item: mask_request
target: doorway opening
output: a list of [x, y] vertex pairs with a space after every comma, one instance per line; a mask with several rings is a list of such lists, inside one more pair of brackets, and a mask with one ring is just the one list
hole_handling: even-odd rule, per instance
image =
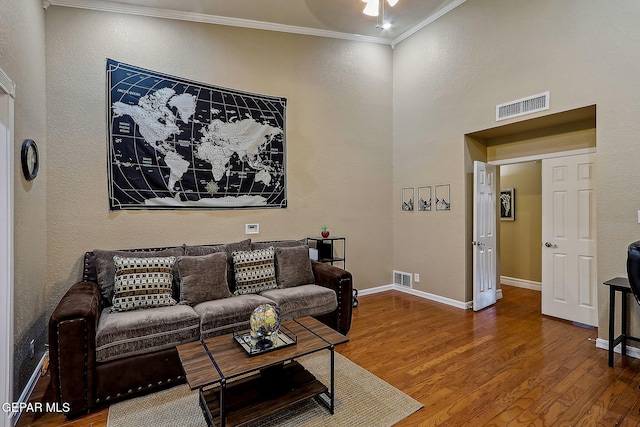
[[501, 215], [499, 222], [500, 233], [499, 256], [501, 260], [500, 284], [541, 291], [542, 285], [542, 162], [538, 160], [500, 165], [500, 176], [501, 194], [505, 194], [505, 200], [498, 203], [509, 203], [510, 213]]
[[[473, 162], [477, 160], [498, 166], [509, 173], [519, 169], [529, 169], [527, 173], [538, 173], [537, 181], [541, 181], [541, 172], [535, 172], [541, 165], [541, 160], [575, 154], [596, 152], [596, 106], [585, 107], [513, 123], [472, 133], [465, 135], [466, 200], [471, 209], [467, 209], [466, 256], [467, 278], [466, 301], [473, 300], [473, 197]], [[542, 212], [539, 219], [527, 217], [535, 207], [531, 204], [527, 209], [527, 203], [536, 203], [527, 193], [535, 190], [519, 184], [512, 186], [506, 185], [514, 182], [508, 177], [500, 178], [502, 171], [497, 176], [505, 182], [498, 182], [498, 189], [515, 188], [515, 217], [507, 230], [507, 222], [496, 218], [496, 228], [498, 244], [497, 283], [514, 284], [535, 289], [539, 285], [542, 290], [542, 275], [541, 260], [543, 233], [532, 230], [515, 230], [519, 224], [530, 222], [532, 227], [538, 228], [537, 222], [542, 220]], [[524, 245], [519, 248], [519, 253], [507, 252], [512, 245]], [[503, 241], [502, 232], [512, 236], [508, 245]], [[522, 198], [525, 205], [520, 211], [518, 203]], [[503, 289], [499, 288], [497, 293], [499, 299]], [[536, 255], [526, 259], [521, 258], [532, 255], [536, 251]], [[517, 267], [510, 265], [514, 262], [519, 263]], [[508, 258], [515, 254], [516, 260]], [[504, 278], [508, 278], [504, 283], [500, 280]], [[505, 223], [505, 230], [500, 228]], [[523, 197], [518, 198], [521, 192]]]

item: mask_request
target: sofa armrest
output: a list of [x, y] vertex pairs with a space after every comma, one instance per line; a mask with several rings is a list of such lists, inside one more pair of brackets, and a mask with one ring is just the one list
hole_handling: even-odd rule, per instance
[[330, 314], [330, 318], [326, 317], [329, 322], [328, 326], [332, 327], [343, 334], [347, 334], [351, 326], [353, 303], [353, 281], [351, 273], [343, 269], [330, 264], [313, 261], [312, 266], [315, 282], [318, 285], [329, 288], [335, 291], [337, 298], [338, 306], [335, 313]]
[[49, 341], [51, 380], [57, 401], [61, 404], [65, 403], [69, 405], [70, 410], [68, 415], [72, 416], [87, 412], [95, 405], [95, 379], [96, 332], [101, 309], [100, 302], [102, 298], [97, 283], [84, 281], [74, 284], [67, 292], [52, 313], [49, 323]]

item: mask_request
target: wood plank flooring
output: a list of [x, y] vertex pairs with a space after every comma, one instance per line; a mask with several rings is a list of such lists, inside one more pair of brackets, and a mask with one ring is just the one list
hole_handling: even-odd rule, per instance
[[[421, 402], [426, 406], [397, 425], [400, 426], [640, 426], [640, 360], [616, 355], [615, 368], [607, 368], [607, 351], [594, 347], [598, 330], [540, 315], [540, 292], [503, 285], [503, 298], [494, 306], [477, 313], [447, 306], [395, 291], [360, 297], [360, 305], [355, 311], [349, 342], [337, 347], [340, 353]], [[105, 426], [109, 410], [105, 409], [68, 423], [58, 414], [23, 414], [17, 426], [51, 426], [98, 427]], [[40, 380], [31, 401], [46, 401], [50, 395], [49, 380], [47, 375]]]

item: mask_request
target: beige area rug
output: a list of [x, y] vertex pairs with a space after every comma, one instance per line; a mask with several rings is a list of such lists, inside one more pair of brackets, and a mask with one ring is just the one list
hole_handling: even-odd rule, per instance
[[[392, 426], [421, 408], [422, 404], [336, 352], [335, 363], [335, 414], [331, 415], [325, 407], [312, 400], [289, 407], [257, 422], [254, 426], [318, 427], [333, 426], [381, 426]], [[206, 426], [198, 401], [198, 393], [190, 391], [187, 385], [182, 385], [164, 391], [115, 404], [110, 406], [107, 427], [180, 426], [190, 426], [195, 427]], [[325, 384], [330, 384], [328, 352], [321, 352], [298, 359], [304, 366]]]

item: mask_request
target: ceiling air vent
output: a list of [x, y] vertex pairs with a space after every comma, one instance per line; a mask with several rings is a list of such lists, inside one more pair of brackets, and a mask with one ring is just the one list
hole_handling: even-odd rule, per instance
[[497, 105], [496, 108], [496, 121], [504, 120], [510, 118], [516, 117], [540, 111], [549, 109], [549, 100], [550, 92], [544, 93]]
[[404, 272], [393, 270], [393, 283], [394, 285], [398, 285], [410, 288], [412, 287], [412, 279], [411, 274]]

